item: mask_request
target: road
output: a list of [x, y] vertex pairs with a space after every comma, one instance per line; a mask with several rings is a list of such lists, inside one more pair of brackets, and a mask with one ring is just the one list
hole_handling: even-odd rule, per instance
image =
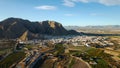
[[[27, 56], [17, 64], [15, 64], [16, 66], [16, 68], [20, 68], [18, 67], [25, 68], [33, 68], [33, 66], [37, 63], [35, 62], [39, 62], [37, 61], [42, 57], [40, 56], [44, 56], [41, 54], [45, 53], [50, 50], [49, 48], [45, 48], [40, 50], [36, 53], [37, 54], [31, 55], [29, 53], [29, 51], [26, 52], [29, 56]], [[27, 60], [27, 64], [26, 62]]]
[[[30, 68], [34, 68], [38, 67], [39, 68], [40, 64], [42, 64], [44, 60], [44, 59], [41, 58], [46, 55], [44, 54], [54, 49], [48, 49], [46, 50], [45, 51], [40, 53], [38, 57], [27, 67]], [[37, 65], [38, 65], [38, 66], [37, 67]]]

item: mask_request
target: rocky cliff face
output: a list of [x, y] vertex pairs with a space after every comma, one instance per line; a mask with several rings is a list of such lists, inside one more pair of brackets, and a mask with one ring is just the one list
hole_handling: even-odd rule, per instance
[[68, 33], [69, 32], [65, 29], [63, 27], [61, 24], [54, 21], [44, 21], [40, 23], [42, 26], [45, 32], [44, 33], [44, 34], [55, 35], [67, 35]]
[[[6, 19], [0, 22], [0, 38], [7, 38], [11, 39], [20, 38], [21, 36], [25, 38], [25, 37], [29, 39], [36, 38], [40, 38], [42, 34], [43, 36], [44, 34], [47, 35], [64, 35], [73, 34], [71, 33], [75, 31], [70, 32], [72, 31], [68, 31], [64, 28], [63, 27], [60, 23], [54, 21], [50, 21], [36, 22], [32, 22], [28, 20], [24, 20], [19, 18], [10, 18]], [[22, 35], [26, 34], [25, 35], [25, 36]]]

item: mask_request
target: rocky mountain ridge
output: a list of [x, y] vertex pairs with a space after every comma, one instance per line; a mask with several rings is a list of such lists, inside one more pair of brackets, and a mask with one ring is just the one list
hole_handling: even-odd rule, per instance
[[63, 25], [59, 23], [54, 21], [50, 21], [46, 20], [48, 21], [36, 22], [31, 22], [31, 21], [18, 18], [14, 18], [12, 17], [7, 19], [6, 19], [0, 22], [0, 39], [5, 38], [9, 39], [13, 39], [20, 38], [21, 36], [25, 38], [25, 37], [29, 39], [38, 38], [44, 37], [41, 35], [57, 35], [55, 36], [60, 35], [67, 35], [76, 34], [80, 34], [73, 30], [69, 31], [68, 31], [62, 26]]

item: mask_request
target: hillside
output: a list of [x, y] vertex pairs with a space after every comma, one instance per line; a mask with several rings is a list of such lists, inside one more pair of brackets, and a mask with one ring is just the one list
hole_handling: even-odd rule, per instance
[[0, 39], [6, 38], [9, 39], [14, 39], [23, 37], [26, 38], [31, 39], [38, 38], [42, 38], [44, 34], [45, 35], [63, 35], [76, 34], [80, 34], [75, 31], [71, 30], [72, 31], [68, 31], [62, 26], [63, 25], [59, 23], [54, 21], [50, 21], [46, 20], [48, 21], [36, 22], [31, 22], [31, 21], [18, 18], [10, 18], [6, 19], [0, 22]]

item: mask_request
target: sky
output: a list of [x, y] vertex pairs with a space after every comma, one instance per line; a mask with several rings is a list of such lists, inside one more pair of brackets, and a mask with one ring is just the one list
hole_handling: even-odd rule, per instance
[[80, 26], [97, 25], [120, 25], [120, 0], [0, 0], [0, 21], [1, 21], [7, 18], [12, 17], [18, 18], [27, 19], [31, 21], [40, 21], [49, 20], [56, 21], [64, 25], [65, 26]]

